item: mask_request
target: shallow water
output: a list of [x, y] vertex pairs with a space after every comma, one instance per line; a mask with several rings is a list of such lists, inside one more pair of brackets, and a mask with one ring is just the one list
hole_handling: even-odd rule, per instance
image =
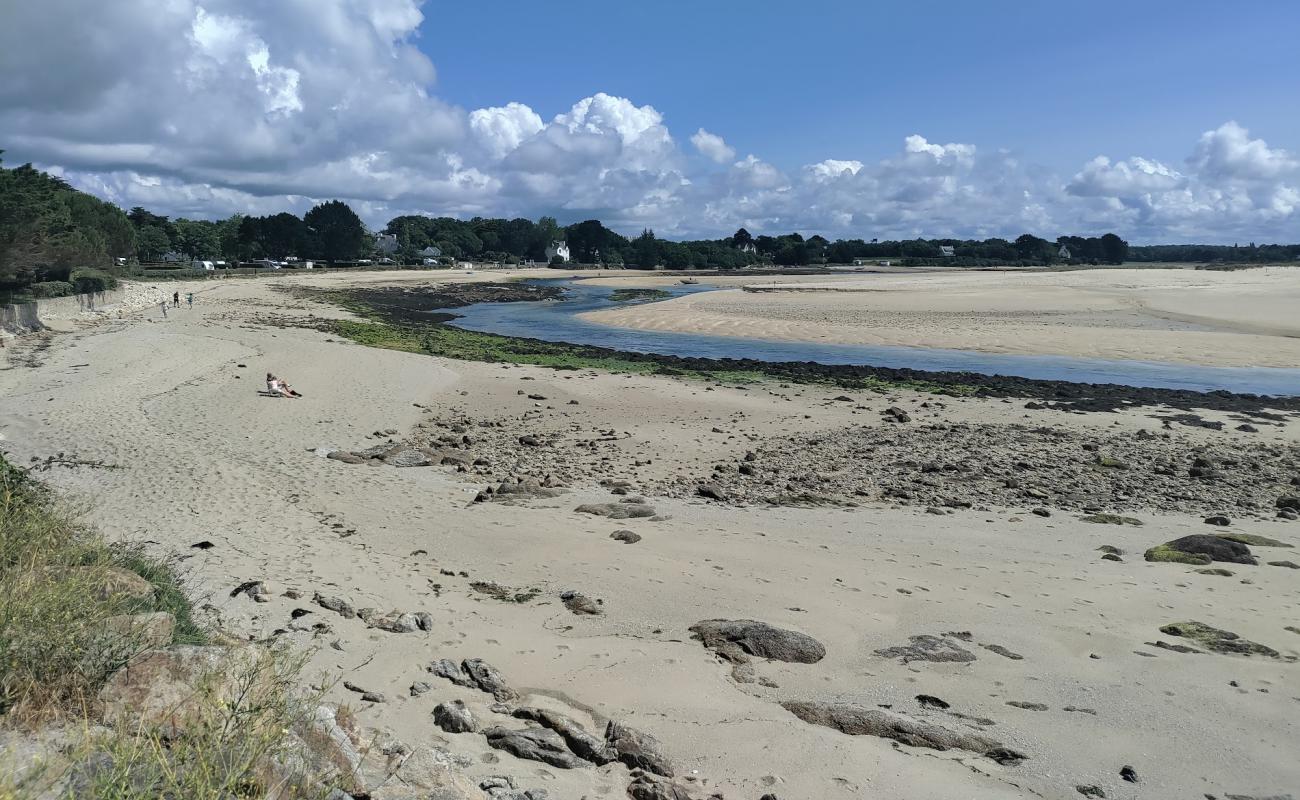
[[[470, 330], [551, 341], [607, 347], [627, 351], [704, 358], [747, 358], [766, 361], [806, 361], [938, 371], [962, 371], [1038, 379], [1208, 391], [1220, 390], [1264, 395], [1300, 395], [1300, 369], [1214, 367], [1157, 362], [985, 353], [970, 351], [892, 346], [840, 345], [626, 329], [589, 322], [575, 317], [582, 312], [627, 305], [609, 299], [615, 288], [589, 285], [566, 279], [551, 279], [537, 282], [565, 288], [565, 298], [555, 301], [476, 304], [453, 310], [460, 317], [449, 323]], [[716, 289], [712, 286], [701, 284], [664, 287], [672, 297]]]

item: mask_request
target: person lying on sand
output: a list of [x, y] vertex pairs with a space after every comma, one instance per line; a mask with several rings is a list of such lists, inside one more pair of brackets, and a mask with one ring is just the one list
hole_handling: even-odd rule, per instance
[[267, 391], [269, 394], [292, 398], [300, 398], [302, 395], [291, 388], [286, 382], [270, 373], [267, 373]]

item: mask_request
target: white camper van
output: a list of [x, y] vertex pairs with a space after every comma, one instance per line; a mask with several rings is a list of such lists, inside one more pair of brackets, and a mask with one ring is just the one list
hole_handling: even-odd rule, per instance
[[200, 271], [211, 271], [215, 270], [215, 265], [213, 261], [205, 260], [194, 260], [191, 265], [193, 270]]

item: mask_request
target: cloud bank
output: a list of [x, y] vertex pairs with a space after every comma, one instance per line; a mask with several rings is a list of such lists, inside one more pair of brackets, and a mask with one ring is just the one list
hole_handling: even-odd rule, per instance
[[654, 106], [598, 92], [547, 119], [523, 101], [469, 111], [441, 100], [435, 92], [436, 66], [416, 47], [422, 0], [118, 0], [112, 3], [46, 0], [6, 10], [0, 38], [0, 122], [7, 163], [28, 159], [60, 173], [74, 184], [127, 207], [141, 204], [167, 214], [213, 217], [239, 212], [303, 211], [319, 199], [344, 198], [376, 227], [397, 214], [594, 217], [627, 232], [647, 225], [668, 236], [726, 235], [742, 225], [754, 232], [801, 231], [866, 238], [1119, 232], [1136, 241], [1292, 240], [1300, 226], [1300, 160], [1230, 120], [1190, 142], [1184, 162], [1171, 165], [1139, 155], [1101, 155], [1063, 175], [1025, 163], [1013, 153], [967, 143], [932, 143], [921, 133], [909, 135], [892, 154], [839, 153], [814, 164], [780, 167], [755, 154], [739, 155], [722, 135], [699, 128], [680, 143]]

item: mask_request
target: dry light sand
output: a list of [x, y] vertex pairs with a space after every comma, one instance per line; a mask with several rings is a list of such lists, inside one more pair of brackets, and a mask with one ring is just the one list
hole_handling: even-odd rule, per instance
[[[1300, 364], [1300, 267], [1271, 267], [1227, 272], [1184, 269], [1104, 269], [1055, 272], [941, 272], [799, 277], [779, 279], [704, 278], [705, 282], [739, 288], [584, 314], [588, 320], [622, 327], [766, 339], [961, 349], [998, 353], [1041, 354], [1234, 366], [1294, 367]], [[663, 284], [664, 277], [597, 279], [606, 285]]]
[[[1145, 547], [1207, 527], [1192, 515], [1144, 516], [1145, 527], [1090, 525], [1060, 512], [1046, 519], [1015, 509], [967, 510], [943, 517], [871, 502], [855, 509], [737, 508], [703, 501], [649, 498], [665, 521], [612, 521], [573, 512], [578, 503], [617, 500], [594, 484], [521, 505], [470, 503], [482, 486], [445, 469], [351, 466], [314, 455], [312, 448], [365, 448], [376, 430], [408, 431], [431, 413], [460, 409], [485, 420], [526, 414], [537, 429], [575, 421], [629, 433], [621, 444], [651, 463], [610, 476], [642, 483], [741, 456], [756, 437], [880, 423], [815, 389], [731, 388], [674, 380], [460, 362], [365, 348], [308, 330], [268, 327], [256, 315], [338, 312], [273, 291], [287, 281], [329, 286], [432, 279], [379, 273], [199, 284], [195, 306], [161, 319], [156, 308], [49, 338], [12, 343], [0, 357], [0, 444], [20, 461], [61, 451], [120, 468], [54, 470], [43, 476], [91, 509], [88, 517], [109, 534], [180, 555], [209, 617], [242, 636], [267, 637], [303, 607], [330, 632], [293, 631], [280, 637], [315, 650], [310, 670], [386, 693], [389, 702], [372, 706], [337, 685], [331, 697], [361, 706], [360, 718], [414, 742], [438, 742], [475, 760], [474, 775], [509, 774], [560, 799], [624, 797], [625, 768], [554, 769], [490, 750], [480, 734], [445, 735], [430, 720], [433, 704], [459, 696], [488, 724], [518, 724], [488, 711], [489, 698], [424, 673], [431, 659], [479, 657], [495, 665], [527, 698], [593, 722], [615, 718], [658, 736], [685, 776], [731, 800], [890, 798], [1079, 798], [1075, 786], [1099, 785], [1110, 798], [1200, 798], [1203, 794], [1280, 795], [1300, 788], [1300, 667], [1292, 661], [1174, 653], [1149, 647], [1164, 623], [1197, 619], [1297, 656], [1300, 639], [1300, 571], [1244, 566], [1230, 579], [1141, 560]], [[883, 277], [848, 283], [887, 291], [847, 295], [721, 293], [613, 314], [622, 323], [769, 335], [856, 337], [865, 341], [1056, 351], [1242, 363], [1297, 363], [1296, 320], [1268, 304], [1295, 286], [1281, 273], [1112, 273], [1059, 275]], [[923, 750], [805, 724], [777, 704], [788, 699], [841, 700], [921, 714], [915, 695], [938, 695], [962, 713], [995, 721], [982, 732], [1030, 756], [1020, 766], [1003, 766], [966, 752]], [[756, 663], [765, 684], [740, 684], [686, 629], [707, 618], [756, 619], [807, 633], [826, 645], [827, 657], [817, 664]], [[313, 591], [346, 596], [356, 605], [433, 613], [435, 632], [383, 633], [310, 604]], [[946, 631], [971, 631], [974, 663], [899, 663], [873, 651]], [[1056, 327], [1057, 315], [1164, 320], [1176, 309], [1211, 323], [1215, 331], [1131, 337], [1126, 329]], [[893, 401], [923, 420], [1025, 422], [1020, 403], [949, 399], [941, 412], [919, 406], [927, 397], [903, 393]], [[1083, 429], [1160, 429], [1144, 412], [1083, 415], [1037, 411], [1033, 423]], [[857, 325], [863, 310], [954, 319], [948, 330]], [[470, 589], [471, 580], [541, 590], [530, 603], [500, 603]], [[296, 402], [258, 396], [266, 370], [281, 374], [306, 395]], [[603, 600], [603, 616], [575, 617], [558, 600], [570, 588]], [[1296, 524], [1242, 519], [1236, 529], [1300, 543]], [[270, 604], [228, 595], [245, 580], [265, 580], [274, 594]], [[1257, 434], [1258, 441], [1297, 442], [1295, 422]], [[1259, 313], [1229, 312], [1217, 295], [1240, 301], [1255, 292]], [[1122, 564], [1097, 559], [1103, 543], [1128, 552]], [[633, 546], [607, 538], [622, 527], [645, 537]], [[1003, 645], [1024, 660], [996, 656], [978, 643]], [[417, 679], [434, 683], [421, 698], [407, 695]], [[925, 718], [966, 731], [958, 719], [932, 713]], [[1124, 765], [1135, 767], [1141, 784], [1120, 780]], [[1010, 700], [1042, 703], [1045, 712], [1009, 706]], [[1175, 344], [1181, 336], [1211, 337], [1196, 345]]]

